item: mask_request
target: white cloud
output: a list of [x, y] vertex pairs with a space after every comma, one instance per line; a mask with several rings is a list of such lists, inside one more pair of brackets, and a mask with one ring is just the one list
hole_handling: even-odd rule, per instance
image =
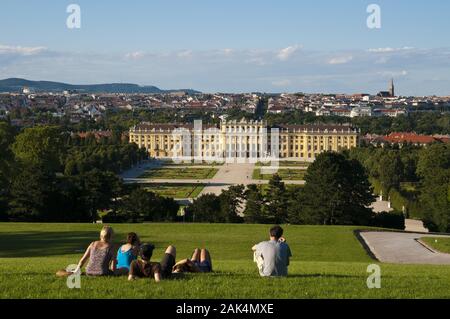
[[345, 56], [335, 57], [328, 60], [328, 64], [335, 65], [344, 64], [348, 63], [353, 60], [353, 56], [349, 55], [350, 56]]
[[[428, 93], [448, 95], [450, 62], [450, 48], [402, 50], [387, 48], [374, 50], [387, 53], [371, 53], [366, 50], [318, 51], [302, 50], [298, 53], [293, 46], [282, 50], [274, 49], [237, 49], [185, 50], [118, 52], [98, 53], [57, 51], [47, 50], [39, 54], [43, 49], [41, 47], [29, 48], [0, 45], [0, 72], [3, 77], [21, 77], [35, 79], [48, 79], [72, 83], [82, 83], [124, 81], [145, 85], [156, 85], [162, 88], [178, 88], [191, 87], [205, 92], [224, 91], [235, 92], [288, 90], [293, 88], [308, 92], [377, 92], [386, 86], [386, 79], [393, 77], [400, 80], [398, 84], [400, 93], [424, 95]], [[440, 77], [442, 81], [429, 81]], [[1, 54], [7, 52], [15, 54]]]
[[293, 45], [295, 46], [290, 46], [279, 51], [277, 55], [277, 58], [282, 61], [286, 61], [287, 60], [296, 52], [300, 49], [301, 49], [301, 46], [299, 45]]
[[234, 50], [229, 48], [225, 48], [227, 49], [223, 49], [222, 52], [223, 54], [228, 56], [233, 54]]
[[137, 60], [142, 58], [146, 55], [141, 51], [137, 51], [135, 52], [127, 53], [125, 56], [125, 58], [135, 60]]
[[188, 58], [192, 57], [193, 53], [192, 50], [184, 50], [186, 51], [182, 51], [177, 54], [178, 57], [183, 58]]
[[409, 47], [405, 46], [406, 47], [398, 48], [390, 48], [392, 47], [381, 48], [369, 49], [366, 51], [373, 53], [387, 53], [403, 51], [411, 50], [415, 49], [413, 47]]
[[408, 71], [404, 70], [400, 70], [402, 71], [384, 71], [378, 72], [379, 75], [385, 77], [403, 77], [408, 75]]
[[385, 64], [389, 62], [390, 58], [384, 55], [382, 56], [374, 62], [377, 64]]
[[266, 60], [262, 57], [252, 57], [245, 60], [245, 63], [250, 64], [252, 64], [260, 66], [264, 66], [268, 64]]
[[18, 46], [0, 45], [0, 54], [15, 54], [24, 56], [28, 56], [35, 55], [47, 50], [47, 48], [42, 46], [36, 47], [26, 47]]

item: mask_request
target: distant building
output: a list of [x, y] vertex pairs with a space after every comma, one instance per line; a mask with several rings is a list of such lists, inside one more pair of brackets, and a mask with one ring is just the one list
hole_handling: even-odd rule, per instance
[[425, 146], [437, 142], [446, 142], [450, 141], [446, 138], [440, 137], [442, 138], [426, 135], [419, 135], [414, 133], [397, 132], [399, 133], [392, 133], [389, 135], [383, 137], [383, 140], [391, 144], [401, 144], [406, 143], [413, 144], [419, 146]]
[[397, 117], [403, 115], [407, 115], [408, 113], [409, 112], [405, 109], [375, 109], [373, 113], [374, 116], [380, 116]]
[[[203, 127], [203, 131], [197, 138], [201, 143], [187, 143], [183, 140], [185, 136], [174, 134], [174, 130], [183, 130], [185, 134], [193, 140], [195, 139], [194, 124], [168, 124], [142, 123], [131, 128], [129, 132], [129, 143], [135, 143], [142, 148], [146, 148], [151, 157], [160, 158], [166, 158], [173, 157], [181, 153], [196, 154], [206, 158], [211, 157], [229, 158], [234, 157], [264, 157], [263, 151], [273, 154], [271, 128], [279, 129], [279, 158], [314, 160], [318, 154], [327, 151], [338, 151], [358, 146], [358, 130], [348, 125], [276, 125], [269, 128], [264, 121], [248, 121], [244, 120], [238, 121], [222, 121], [220, 125]], [[266, 141], [260, 136], [261, 132], [267, 132], [268, 136]], [[215, 134], [208, 133], [215, 128]], [[242, 136], [243, 133], [249, 133], [249, 136]], [[258, 153], [258, 156], [253, 156], [254, 152]], [[197, 153], [193, 148], [197, 146]], [[184, 147], [190, 147], [185, 151]], [[239, 156], [234, 155], [239, 152]]]
[[373, 134], [368, 134], [362, 138], [361, 136], [361, 141], [375, 145], [379, 145], [383, 146], [386, 144], [392, 144], [401, 145], [406, 143], [411, 144], [417, 146], [425, 146], [429, 145], [433, 143], [450, 143], [450, 136], [446, 135], [438, 135], [434, 136], [426, 135], [420, 135], [412, 132], [395, 132], [386, 136], [382, 136]]
[[371, 117], [372, 115], [372, 111], [371, 107], [367, 107], [357, 106], [359, 107], [354, 107], [351, 111], [350, 117], [352, 118], [357, 117]]
[[395, 80], [391, 79], [388, 91], [380, 91], [377, 95], [377, 96], [385, 98], [395, 97], [395, 90], [394, 81]]

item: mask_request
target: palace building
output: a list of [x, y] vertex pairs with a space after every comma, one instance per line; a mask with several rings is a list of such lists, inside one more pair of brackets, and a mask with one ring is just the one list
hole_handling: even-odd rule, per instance
[[248, 121], [244, 120], [238, 121], [223, 121], [217, 126], [212, 125], [202, 126], [201, 121], [194, 124], [171, 124], [141, 123], [131, 128], [129, 132], [129, 143], [135, 143], [142, 148], [146, 148], [150, 156], [156, 158], [171, 158], [183, 156], [200, 156], [204, 158], [258, 158], [273, 156], [277, 158], [307, 161], [313, 161], [318, 154], [327, 151], [338, 151], [358, 146], [358, 130], [348, 125], [276, 125], [268, 127], [264, 121]]

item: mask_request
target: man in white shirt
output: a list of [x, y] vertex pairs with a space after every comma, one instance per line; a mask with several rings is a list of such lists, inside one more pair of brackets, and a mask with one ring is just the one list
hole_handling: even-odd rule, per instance
[[254, 260], [257, 264], [260, 275], [264, 277], [277, 276], [287, 276], [288, 274], [289, 258], [292, 256], [291, 251], [283, 235], [283, 229], [279, 226], [275, 226], [270, 229], [270, 240], [259, 243], [251, 248], [254, 252]]

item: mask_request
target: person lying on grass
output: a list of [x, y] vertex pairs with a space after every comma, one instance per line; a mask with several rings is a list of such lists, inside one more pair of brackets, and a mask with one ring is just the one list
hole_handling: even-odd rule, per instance
[[74, 273], [81, 273], [81, 270], [87, 262], [86, 273], [89, 276], [105, 276], [114, 275], [116, 271], [116, 256], [114, 247], [112, 243], [113, 229], [108, 226], [104, 226], [100, 233], [100, 240], [92, 242], [86, 250], [83, 256], [80, 260], [76, 268], [72, 273], [64, 270], [57, 271], [56, 275], [61, 277], [70, 275]]
[[151, 258], [153, 254], [154, 245], [150, 244], [143, 244], [140, 249], [140, 260], [135, 260], [131, 262], [128, 280], [133, 280], [137, 278], [154, 278], [155, 282], [159, 282], [163, 279], [166, 279], [170, 277], [172, 273], [172, 269], [175, 264], [176, 256], [176, 250], [174, 246], [170, 246], [166, 249], [165, 254], [160, 263], [156, 262], [151, 262]]
[[196, 248], [193, 253], [191, 259], [185, 259], [180, 261], [173, 266], [172, 271], [174, 273], [192, 272], [195, 273], [203, 273], [212, 272], [212, 263], [210, 254], [207, 249], [201, 249]]
[[283, 229], [279, 226], [273, 226], [270, 230], [270, 241], [265, 241], [253, 246], [252, 249], [254, 252], [254, 260], [257, 264], [260, 275], [264, 277], [277, 276], [287, 276], [288, 274], [289, 258], [292, 256], [291, 251], [283, 235]]
[[116, 266], [118, 274], [123, 274], [128, 275], [132, 261], [136, 260], [139, 254], [140, 246], [140, 240], [137, 234], [133, 232], [127, 234], [126, 244], [120, 246], [117, 252], [117, 264]]

